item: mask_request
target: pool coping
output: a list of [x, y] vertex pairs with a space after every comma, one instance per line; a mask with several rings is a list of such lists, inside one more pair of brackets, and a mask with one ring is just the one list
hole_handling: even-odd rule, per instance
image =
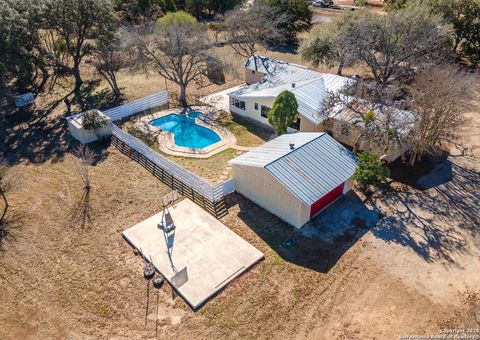
[[204, 106], [191, 106], [192, 111], [199, 111], [203, 114], [202, 118], [195, 118], [195, 123], [211, 130], [218, 134], [221, 140], [207, 147], [199, 149], [183, 147], [174, 144], [174, 134], [149, 124], [152, 120], [172, 114], [179, 114], [184, 109], [180, 108], [175, 108], [160, 111], [143, 116], [134, 123], [134, 128], [142, 133], [154, 136], [156, 137], [160, 151], [170, 155], [194, 158], [207, 158], [225, 150], [236, 144], [236, 138], [229, 130], [221, 126], [214, 121], [217, 116], [216, 112], [212, 112], [210, 107]]

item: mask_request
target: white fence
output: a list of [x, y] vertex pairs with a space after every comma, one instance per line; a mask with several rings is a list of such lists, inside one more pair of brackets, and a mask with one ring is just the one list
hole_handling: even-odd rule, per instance
[[[225, 202], [223, 198], [234, 191], [234, 179], [233, 179], [213, 185], [206, 180], [189, 171], [177, 164], [169, 160], [150, 148], [138, 139], [124, 131], [112, 123], [112, 143], [123, 152], [143, 166], [155, 176], [173, 188], [202, 206], [213, 214], [218, 217], [222, 216], [226, 211]], [[109, 117], [112, 122], [117, 121], [144, 111], [164, 105], [168, 103], [168, 93], [163, 91], [152, 95], [102, 112]]]
[[163, 105], [168, 104], [168, 91], [163, 91], [140, 99], [139, 99], [117, 107], [104, 111], [102, 112], [106, 115], [112, 120], [110, 121], [116, 121], [152, 108], [158, 107]]

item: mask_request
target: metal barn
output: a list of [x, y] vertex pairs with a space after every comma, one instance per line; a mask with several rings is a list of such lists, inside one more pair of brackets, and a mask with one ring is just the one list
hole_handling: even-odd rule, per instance
[[266, 143], [254, 150], [246, 153], [230, 161], [233, 171], [236, 191], [295, 227], [300, 228], [313, 217], [352, 188], [353, 182], [352, 177], [356, 167], [355, 155], [326, 133], [321, 133], [301, 133], [285, 134]]

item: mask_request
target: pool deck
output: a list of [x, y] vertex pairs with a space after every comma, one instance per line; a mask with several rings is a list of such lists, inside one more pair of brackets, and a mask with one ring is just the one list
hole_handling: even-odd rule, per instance
[[176, 229], [167, 234], [156, 225], [162, 221], [163, 213], [161, 212], [124, 231], [123, 236], [130, 244], [141, 252], [146, 259], [151, 260], [156, 269], [161, 273], [174, 289], [188, 304], [193, 310], [197, 310], [229, 283], [264, 258], [264, 254], [244, 240], [219, 221], [189, 200], [185, 199], [168, 209]]
[[135, 123], [134, 127], [142, 133], [152, 135], [157, 138], [159, 149], [163, 152], [170, 155], [195, 158], [207, 158], [229, 148], [233, 148], [237, 149], [235, 136], [227, 129], [215, 123], [215, 119], [218, 113], [213, 111], [211, 107], [196, 106], [191, 107], [192, 111], [198, 111], [203, 113], [203, 117], [195, 119], [195, 123], [199, 125], [207, 128], [220, 135], [221, 141], [202, 149], [189, 148], [176, 145], [174, 141], [174, 135], [167, 131], [162, 130], [149, 124], [150, 121], [158, 118], [172, 114], [178, 114], [182, 111], [180, 108], [164, 110], [143, 116]]

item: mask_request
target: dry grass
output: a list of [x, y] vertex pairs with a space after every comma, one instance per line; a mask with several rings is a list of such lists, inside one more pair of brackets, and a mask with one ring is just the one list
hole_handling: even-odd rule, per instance
[[[81, 195], [82, 183], [74, 172], [74, 158], [68, 151], [69, 143], [61, 128], [48, 130], [60, 121], [63, 108], [59, 107], [45, 119], [34, 116], [0, 126], [9, 140], [8, 151], [12, 159], [12, 171], [19, 174], [22, 185], [11, 193], [10, 233], [0, 253], [0, 339], [101, 338], [151, 338], [155, 335], [152, 304], [147, 327], [144, 326], [146, 286], [142, 274], [142, 261], [121, 237], [121, 231], [160, 211], [159, 198], [170, 190], [155, 179], [145, 170], [112, 147], [99, 148], [105, 157], [92, 168], [92, 192], [93, 224], [83, 230], [70, 220], [71, 208]], [[401, 334], [437, 334], [443, 326], [460, 327], [465, 325], [463, 316], [470, 305], [457, 307], [450, 305], [454, 297], [435, 304], [431, 296], [438, 288], [426, 293], [417, 287], [427, 283], [435, 286], [448, 285], [448, 276], [453, 267], [441, 269], [433, 263], [426, 263], [407, 248], [377, 239], [369, 232], [358, 240], [342, 239], [332, 245], [307, 238], [249, 201], [238, 195], [228, 198], [229, 212], [222, 222], [265, 254], [265, 260], [237, 279], [198, 312], [193, 314], [179, 298], [172, 301], [168, 287], [162, 288], [160, 302], [160, 337], [186, 339], [221, 339], [244, 338], [267, 339], [285, 338], [338, 339], [392, 339]], [[129, 77], [125, 74], [122, 81], [128, 100], [159, 90], [148, 86], [143, 76]], [[477, 271], [472, 262], [456, 269], [457, 277], [468, 282]], [[67, 88], [39, 99], [38, 106], [49, 103], [65, 92]], [[286, 238], [294, 238], [298, 244], [292, 248], [282, 247], [282, 240]], [[386, 255], [395, 260], [394, 264], [382, 260]], [[52, 146], [58, 146], [55, 153], [45, 151]], [[422, 204], [421, 196], [430, 194], [416, 191]], [[400, 276], [395, 273], [399, 268], [405, 271]], [[211, 168], [215, 164], [206, 164], [202, 168]]]

